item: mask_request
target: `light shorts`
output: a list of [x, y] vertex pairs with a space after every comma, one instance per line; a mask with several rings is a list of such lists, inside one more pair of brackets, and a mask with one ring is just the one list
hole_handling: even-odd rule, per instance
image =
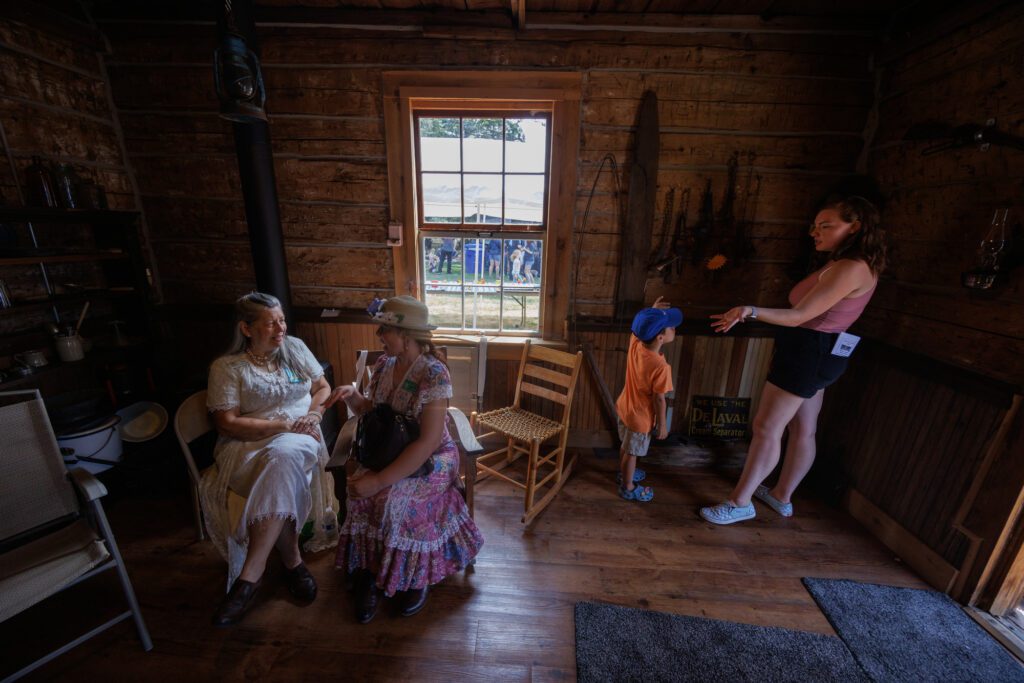
[[651, 439], [651, 433], [641, 433], [632, 431], [623, 423], [621, 419], [618, 419], [618, 431], [620, 438], [627, 453], [632, 456], [642, 457], [647, 455]]

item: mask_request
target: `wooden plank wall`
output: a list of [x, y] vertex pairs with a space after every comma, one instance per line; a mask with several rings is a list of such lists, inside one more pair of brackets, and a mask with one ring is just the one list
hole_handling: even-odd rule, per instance
[[1000, 131], [1024, 137], [1024, 4], [1007, 2], [1001, 9], [946, 36], [883, 63], [879, 70], [878, 128], [870, 149], [870, 170], [876, 174], [890, 198], [885, 220], [893, 250], [892, 266], [860, 324], [864, 334], [1014, 383], [1024, 385], [1024, 268], [1017, 268], [1007, 285], [990, 293], [974, 292], [960, 287], [960, 274], [975, 264], [977, 246], [988, 228], [995, 207], [1011, 208], [1011, 224], [1024, 224], [1024, 152], [995, 145], [985, 153], [972, 146], [923, 157], [921, 153], [932, 141], [903, 141], [903, 136], [911, 125], [935, 121], [950, 124], [981, 124], [994, 117]]
[[[755, 414], [761, 388], [767, 373], [773, 342], [772, 337], [731, 337], [691, 334], [679, 334], [673, 343], [665, 348], [665, 355], [674, 369], [675, 400], [671, 430], [684, 434], [688, 432], [690, 410], [693, 395], [708, 395], [752, 398], [751, 417]], [[603, 379], [613, 398], [617, 398], [624, 384], [630, 333], [607, 331], [580, 331], [579, 336], [580, 344], [591, 343]], [[599, 395], [591, 374], [584, 369], [581, 387], [574, 409], [573, 426], [580, 431], [595, 433], [609, 430]], [[600, 440], [606, 440], [609, 435], [601, 433]]]
[[[744, 300], [763, 304], [780, 303], [790, 283], [781, 272], [802, 240], [814, 197], [841, 174], [853, 170], [873, 90], [867, 69], [870, 40], [858, 35], [840, 39], [825, 32], [775, 30], [752, 17], [748, 27], [726, 32], [693, 26], [667, 32], [542, 30], [509, 31], [404, 31], [280, 25], [259, 30], [292, 287], [298, 305], [354, 306], [393, 287], [389, 252], [383, 247], [387, 200], [381, 107], [381, 71], [401, 68], [566, 69], [583, 71], [582, 136], [576, 211], [578, 222], [602, 157], [611, 151], [619, 161], [621, 187], [628, 187], [629, 152], [636, 109], [645, 88], [659, 93], [663, 148], [657, 216], [661, 216], [666, 191], [691, 188], [689, 213], [695, 219], [699, 192], [707, 177], [713, 180], [717, 207], [724, 193], [728, 158], [740, 154], [738, 213], [747, 204], [757, 255], [752, 265], [709, 278], [689, 266], [680, 284], [665, 289], [678, 305], [712, 310]], [[212, 23], [101, 21], [113, 47], [108, 66], [132, 161], [137, 169], [159, 262], [165, 264], [168, 299], [226, 301], [252, 284], [230, 127], [218, 119], [211, 84]], [[603, 316], [610, 314], [619, 248], [613, 179], [603, 174], [582, 241], [577, 314]], [[758, 180], [762, 184], [755, 208], [751, 196]]]
[[1009, 406], [1010, 394], [990, 389], [980, 382], [947, 381], [939, 364], [910, 365], [901, 354], [886, 354], [870, 347], [859, 349], [842, 381], [833, 386], [823, 408], [819, 432], [820, 457], [841, 461], [850, 487], [855, 488], [901, 525], [956, 567], [963, 559], [966, 539], [952, 528], [954, 519], [989, 444]]
[[[885, 524], [917, 540], [893, 549], [909, 560], [918, 542], [954, 569], [970, 570], [970, 539], [960, 528], [980, 493], [971, 486], [980, 486], [985, 475], [982, 464], [1013, 400], [1014, 387], [882, 344], [867, 342], [852, 359], [848, 372], [830, 389], [821, 414], [818, 433], [819, 462], [830, 463], [832, 472], [840, 472], [844, 480], [829, 483], [856, 491], [890, 519]], [[1000, 532], [1007, 511], [992, 510], [980, 524]], [[1024, 483], [1024, 465], [1010, 469], [1016, 484], [1007, 488], [1017, 492]]]
[[[25, 169], [37, 155], [47, 162], [69, 163], [81, 179], [91, 179], [105, 188], [111, 209], [137, 210], [137, 200], [118, 135], [117, 113], [110, 103], [109, 83], [96, 44], [98, 34], [85, 27], [75, 31], [62, 31], [42, 18], [31, 23], [0, 17], [0, 119], [8, 147], [0, 150], [0, 202], [10, 206], [21, 206], [16, 180], [26, 192]], [[0, 315], [0, 356], [32, 346], [49, 345], [49, 338], [41, 333], [41, 325], [53, 319], [44, 308]], [[8, 266], [0, 274], [15, 301], [41, 297], [45, 293], [37, 266]], [[48, 269], [52, 283], [73, 282], [88, 285], [98, 282], [98, 270], [91, 264], [52, 264]], [[47, 226], [36, 225], [41, 246], [88, 246], [88, 234], [61, 226], [51, 231]], [[31, 246], [25, 226], [11, 226], [21, 246]], [[73, 320], [80, 310], [62, 306], [61, 314]], [[103, 315], [103, 302], [94, 302], [93, 315]], [[7, 155], [16, 169], [13, 173]]]

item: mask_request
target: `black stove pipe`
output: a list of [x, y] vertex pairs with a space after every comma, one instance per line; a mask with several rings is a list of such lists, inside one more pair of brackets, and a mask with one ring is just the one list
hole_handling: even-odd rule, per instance
[[[263, 117], [248, 115], [240, 116], [230, 100], [230, 96], [221, 91], [221, 116], [233, 121], [233, 129], [253, 262], [258, 290], [276, 296], [281, 302], [286, 319], [291, 323], [291, 295], [280, 215], [269, 125]], [[262, 116], [263, 83], [259, 71], [258, 52], [251, 0], [232, 0], [223, 11], [218, 22], [222, 49], [229, 48], [241, 38], [250, 51], [248, 62], [255, 72], [254, 79], [259, 92], [255, 95], [256, 103], [244, 102], [245, 110], [250, 113], [255, 107]], [[218, 88], [224, 80], [224, 62], [218, 59], [214, 66], [218, 72]]]

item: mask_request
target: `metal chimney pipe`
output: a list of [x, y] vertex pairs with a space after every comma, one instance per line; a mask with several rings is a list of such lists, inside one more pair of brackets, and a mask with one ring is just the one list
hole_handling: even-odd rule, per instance
[[[251, 117], [239, 117], [225, 107], [223, 95], [221, 116], [233, 121], [233, 131], [257, 287], [259, 291], [274, 295], [280, 300], [286, 319], [291, 323], [291, 295], [277, 193], [269, 125], [266, 121]], [[240, 37], [252, 53], [258, 75], [258, 45], [256, 40], [251, 0], [227, 0], [218, 22], [222, 46]], [[222, 63], [214, 63], [214, 69], [222, 69]], [[260, 88], [263, 80], [258, 78]]]

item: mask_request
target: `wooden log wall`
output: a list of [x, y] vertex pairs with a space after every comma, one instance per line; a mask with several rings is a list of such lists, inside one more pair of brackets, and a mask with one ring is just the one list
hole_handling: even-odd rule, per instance
[[[725, 193], [727, 161], [736, 153], [739, 159], [737, 215], [746, 207], [757, 252], [752, 264], [711, 277], [688, 265], [681, 283], [665, 290], [680, 306], [711, 310], [743, 300], [763, 304], [780, 303], [790, 284], [782, 272], [803, 238], [813, 200], [831, 181], [854, 168], [874, 87], [867, 69], [870, 40], [858, 34], [840, 40], [825, 31], [774, 32], [770, 24], [754, 19], [732, 32], [681, 26], [678, 32], [543, 30], [521, 32], [425, 29], [408, 31], [277, 25], [259, 30], [290, 273], [297, 305], [354, 306], [393, 288], [390, 253], [384, 246], [387, 199], [381, 111], [381, 71], [406, 68], [563, 69], [583, 71], [582, 133], [575, 215], [579, 223], [600, 161], [607, 152], [617, 156], [620, 187], [628, 187], [630, 141], [637, 106], [646, 88], [658, 93], [663, 140], [657, 216], [662, 216], [666, 191], [690, 189], [691, 226], [705, 179], [712, 179], [717, 209]], [[114, 48], [108, 64], [130, 154], [138, 176], [170, 300], [226, 301], [252, 284], [230, 127], [217, 118], [210, 63], [215, 39], [213, 24], [100, 21]], [[597, 316], [610, 315], [618, 265], [619, 237], [614, 178], [603, 173], [582, 238], [576, 313]], [[659, 217], [654, 244], [662, 237]]]
[[902, 139], [911, 125], [924, 123], [981, 124], [994, 117], [997, 130], [1024, 137], [1024, 5], [1008, 2], [1003, 8], [934, 41], [889, 57], [879, 65], [878, 125], [871, 144], [868, 169], [878, 177], [890, 199], [885, 218], [892, 249], [892, 266], [860, 324], [864, 334], [1017, 384], [1024, 384], [1024, 267], [1017, 267], [1006, 284], [991, 292], [970, 291], [960, 286], [960, 274], [976, 266], [978, 245], [988, 229], [995, 208], [1010, 208], [1010, 225], [1024, 225], [1024, 151], [994, 145], [983, 153], [975, 145], [922, 157], [922, 150], [940, 141], [909, 141]]
[[[102, 44], [100, 32], [86, 24], [67, 25], [49, 20], [51, 15], [41, 9], [36, 15], [21, 12], [18, 19], [0, 15], [0, 120], [7, 146], [0, 151], [0, 202], [9, 206], [22, 206], [18, 185], [27, 193], [25, 170], [35, 155], [48, 163], [69, 163], [81, 179], [90, 179], [104, 187], [111, 209], [137, 210], [138, 203], [120, 139], [117, 112], [111, 101], [109, 83], [100, 51]], [[49, 346], [50, 342], [40, 325], [52, 321], [52, 315], [42, 307], [6, 312], [0, 317], [0, 357], [33, 346]], [[7, 266], [0, 275], [16, 302], [46, 295], [38, 266]], [[41, 247], [90, 247], [90, 232], [60, 226], [35, 225]], [[97, 266], [86, 263], [48, 265], [51, 283], [103, 284]], [[14, 246], [31, 247], [25, 225], [4, 226], [4, 239], [16, 239]], [[61, 306], [61, 315], [73, 321], [80, 310], [81, 303], [74, 308]], [[104, 302], [94, 302], [93, 316], [103, 316]], [[85, 330], [93, 337], [95, 333], [91, 319]]]

